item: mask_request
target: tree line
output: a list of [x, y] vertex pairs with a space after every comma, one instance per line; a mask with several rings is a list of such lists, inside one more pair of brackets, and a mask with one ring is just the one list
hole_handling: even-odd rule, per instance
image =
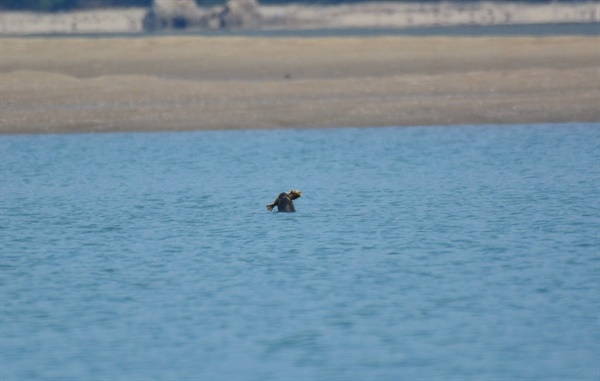
[[[48, 12], [65, 11], [77, 9], [109, 8], [122, 7], [148, 7], [152, 5], [153, 0], [0, 0], [0, 9], [7, 10], [16, 10], [29, 11]], [[304, 4], [331, 5], [345, 3], [351, 3], [364, 2], [364, 0], [277, 0], [258, 0], [262, 4], [275, 4], [279, 5], [291, 3]], [[196, 3], [200, 6], [210, 7], [215, 5], [224, 4], [228, 0], [196, 0]], [[532, 3], [548, 3], [557, 0], [525, 0], [525, 2]], [[482, 0], [450, 0], [454, 2], [476, 2]], [[443, 0], [422, 0], [420, 2], [439, 2]], [[516, 0], [495, 0], [498, 2], [513, 2]], [[575, 2], [583, 0], [558, 0], [564, 2]], [[400, 2], [413, 2], [416, 0], [394, 0]]]

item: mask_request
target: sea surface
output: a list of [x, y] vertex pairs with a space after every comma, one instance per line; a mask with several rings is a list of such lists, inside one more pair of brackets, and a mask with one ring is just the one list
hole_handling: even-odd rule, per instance
[[[598, 380], [600, 376], [600, 124], [472, 126], [109, 134], [0, 136], [0, 377], [1, 381], [44, 380], [229, 380]], [[281, 192], [299, 188], [305, 194], [295, 202], [297, 213], [269, 213], [265, 207]]]

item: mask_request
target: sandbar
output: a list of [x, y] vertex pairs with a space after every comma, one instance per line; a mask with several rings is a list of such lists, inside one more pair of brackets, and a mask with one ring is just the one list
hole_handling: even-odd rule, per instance
[[0, 134], [138, 131], [169, 131], [192, 130], [402, 126], [429, 125], [600, 122], [600, 48], [597, 37], [576, 36], [470, 37], [427, 36], [423, 37], [392, 36], [350, 37], [218, 37], [174, 35], [119, 38], [0, 38]]

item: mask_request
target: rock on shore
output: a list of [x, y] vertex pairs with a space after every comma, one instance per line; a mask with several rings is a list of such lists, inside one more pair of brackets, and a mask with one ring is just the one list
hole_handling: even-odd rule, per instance
[[231, 0], [224, 5], [220, 6], [216, 6], [209, 9], [201, 8], [197, 6], [195, 0], [155, 0], [153, 6], [144, 17], [143, 24], [145, 30], [152, 31], [159, 29], [179, 29], [196, 28], [203, 29], [246, 28], [258, 27], [260, 23], [260, 19], [259, 6], [257, 0]]

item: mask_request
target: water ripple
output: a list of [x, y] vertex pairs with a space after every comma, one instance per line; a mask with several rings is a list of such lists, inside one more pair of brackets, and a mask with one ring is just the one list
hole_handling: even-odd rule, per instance
[[[476, 379], [598, 379], [600, 286], [600, 214], [600, 133], [597, 125], [524, 126], [207, 132], [203, 133], [12, 136], [0, 136], [0, 311], [0, 376], [3, 380], [192, 379], [230, 380], [331, 379]], [[302, 189], [305, 195], [296, 201], [296, 214], [270, 213], [264, 208], [279, 191]]]

